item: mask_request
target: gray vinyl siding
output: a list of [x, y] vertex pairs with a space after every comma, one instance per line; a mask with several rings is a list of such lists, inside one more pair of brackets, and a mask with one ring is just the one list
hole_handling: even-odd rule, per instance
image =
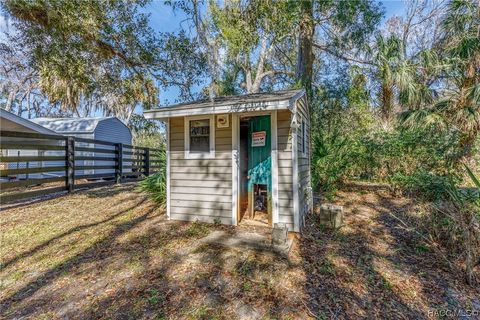
[[174, 220], [213, 222], [217, 219], [224, 224], [232, 224], [232, 127], [226, 128], [215, 128], [215, 159], [184, 159], [185, 143], [184, 117], [176, 117], [169, 120], [170, 140], [170, 218]]
[[[119, 119], [115, 118], [106, 118], [106, 119], [99, 121], [93, 133], [92, 138], [98, 140], [105, 141], [113, 143], [119, 143], [131, 145], [132, 143], [132, 135], [130, 129], [123, 123]], [[116, 162], [112, 161], [90, 161], [92, 165], [99, 166], [114, 166]], [[89, 171], [93, 171], [92, 174], [113, 174], [115, 171], [115, 169], [97, 169]], [[115, 148], [111, 146], [101, 145], [97, 145], [96, 148], [113, 149]], [[105, 154], [99, 153], [93, 156], [111, 157], [111, 154]], [[125, 166], [132, 164], [125, 159], [124, 159]]]
[[93, 133], [93, 139], [106, 141], [114, 143], [132, 144], [132, 135], [130, 129], [117, 118], [108, 118], [101, 121], [100, 120]]
[[279, 222], [286, 224], [289, 230], [294, 231], [293, 193], [292, 166], [292, 132], [291, 125], [292, 115], [290, 111], [286, 110], [277, 111], [277, 124], [278, 158], [278, 176], [279, 212]]
[[[304, 98], [297, 101], [297, 111], [301, 118], [297, 131], [297, 153], [299, 196], [299, 209], [300, 223], [303, 227], [304, 218], [310, 209], [310, 203], [312, 195], [311, 190], [310, 163], [311, 142], [310, 139], [310, 118]], [[302, 135], [301, 120], [305, 121], [305, 133], [306, 137], [305, 144], [305, 155], [302, 151]]]

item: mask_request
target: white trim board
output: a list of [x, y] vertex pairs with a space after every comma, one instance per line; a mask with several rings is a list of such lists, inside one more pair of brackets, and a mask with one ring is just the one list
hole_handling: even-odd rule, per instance
[[170, 214], [171, 202], [170, 195], [171, 191], [170, 166], [170, 161], [171, 163], [170, 154], [170, 120], [169, 118], [166, 122], [167, 141], [166, 146], [166, 193], [167, 215], [167, 219], [170, 220]]
[[232, 114], [232, 225], [238, 225], [237, 216], [239, 208], [239, 193], [240, 187], [239, 170], [240, 172], [239, 163], [239, 141], [240, 137], [239, 132], [239, 118], [237, 114]]
[[278, 136], [277, 124], [278, 126], [277, 117], [277, 111], [275, 110], [270, 114], [271, 122], [271, 156], [272, 194], [272, 226], [279, 222], [279, 203], [278, 178], [278, 141], [277, 134]]
[[[292, 184], [293, 200], [294, 222], [294, 232], [300, 232], [299, 225], [300, 221], [299, 210], [299, 195], [298, 172], [298, 135], [297, 137], [298, 126], [291, 125], [292, 131]], [[293, 117], [292, 120], [293, 122]]]
[[307, 148], [305, 144], [307, 141], [307, 132], [306, 127], [307, 123], [305, 118], [302, 116], [300, 116], [300, 126], [299, 126], [302, 144], [302, 149], [301, 151], [302, 157], [306, 157], [307, 155]]
[[232, 105], [206, 106], [179, 109], [167, 107], [153, 110], [145, 111], [144, 114], [145, 118], [150, 119], [157, 119], [173, 117], [188, 116], [230, 113], [243, 113], [259, 111], [269, 111], [287, 109], [292, 110], [292, 99], [288, 100], [274, 101], [255, 103], [251, 103]]
[[289, 101], [290, 101], [290, 110], [293, 112], [295, 110], [297, 101], [303, 97], [306, 97], [306, 91], [302, 89], [296, 94], [292, 97], [291, 97]]
[[294, 113], [295, 102], [305, 95], [305, 90], [301, 90], [288, 90], [278, 91], [271, 93], [260, 93], [252, 95], [245, 95], [226, 97], [220, 97], [209, 100], [203, 100], [190, 103], [185, 103], [144, 111], [144, 116], [148, 119], [161, 119], [170, 117], [196, 115], [203, 114], [236, 113], [242, 112], [265, 111], [270, 111], [282, 109], [288, 109]]

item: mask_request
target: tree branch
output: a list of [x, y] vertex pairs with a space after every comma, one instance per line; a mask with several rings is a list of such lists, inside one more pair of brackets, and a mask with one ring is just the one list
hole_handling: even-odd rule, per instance
[[353, 62], [363, 64], [374, 65], [374, 63], [370, 61], [362, 60], [346, 56], [340, 54], [330, 49], [326, 46], [323, 46], [316, 43], [313, 43], [313, 46], [318, 49], [336, 57], [345, 61], [349, 62]]

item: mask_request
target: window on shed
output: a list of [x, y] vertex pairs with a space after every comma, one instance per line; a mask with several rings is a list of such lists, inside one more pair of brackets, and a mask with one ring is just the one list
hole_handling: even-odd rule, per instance
[[305, 154], [306, 154], [306, 127], [305, 122], [302, 118], [301, 129], [301, 135], [302, 153]]
[[189, 136], [190, 142], [190, 152], [210, 152], [210, 119], [200, 119], [198, 120], [190, 120], [189, 123], [190, 129], [189, 127], [190, 138]]

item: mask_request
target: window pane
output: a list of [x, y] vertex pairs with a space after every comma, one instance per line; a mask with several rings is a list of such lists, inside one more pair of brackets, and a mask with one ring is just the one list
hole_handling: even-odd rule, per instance
[[189, 122], [190, 126], [190, 152], [210, 152], [210, 119], [202, 119], [200, 120], [192, 120]]
[[302, 119], [302, 152], [305, 153], [306, 151], [306, 134], [305, 127], [305, 123]]

